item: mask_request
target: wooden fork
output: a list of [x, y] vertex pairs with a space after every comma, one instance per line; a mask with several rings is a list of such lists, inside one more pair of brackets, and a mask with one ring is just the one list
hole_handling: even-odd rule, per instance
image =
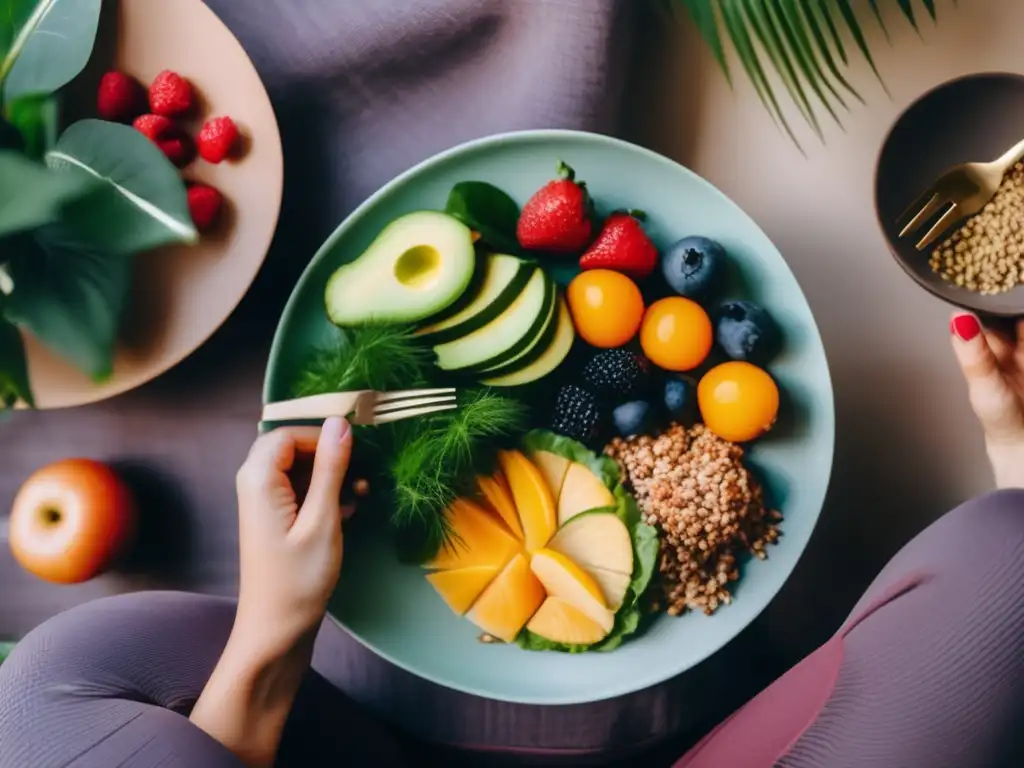
[[899, 235], [900, 239], [918, 229], [942, 209], [946, 210], [916, 245], [916, 250], [922, 250], [935, 242], [954, 222], [977, 213], [993, 198], [1000, 186], [1005, 175], [1024, 154], [1024, 139], [997, 159], [990, 162], [975, 162], [960, 164], [949, 169], [901, 215], [898, 222], [914, 212], [913, 218], [903, 227]]
[[262, 422], [272, 422], [302, 420], [319, 420], [334, 416], [346, 416], [353, 424], [366, 426], [383, 424], [457, 408], [456, 388], [441, 388], [383, 392], [369, 390], [324, 394], [265, 404], [262, 414]]

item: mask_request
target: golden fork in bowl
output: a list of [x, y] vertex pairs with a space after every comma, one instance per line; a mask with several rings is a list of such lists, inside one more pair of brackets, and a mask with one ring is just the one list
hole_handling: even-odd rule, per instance
[[382, 392], [368, 390], [322, 394], [266, 404], [263, 409], [261, 422], [274, 422], [304, 420], [320, 420], [333, 416], [347, 416], [353, 424], [366, 426], [383, 424], [457, 408], [456, 388], [440, 388]]
[[917, 250], [923, 250], [932, 244], [958, 220], [978, 213], [996, 195], [1005, 175], [1024, 154], [1024, 139], [992, 162], [975, 162], [960, 164], [949, 169], [900, 216], [898, 221], [903, 221], [908, 215], [915, 214], [899, 233], [900, 239], [919, 229], [939, 211], [945, 209], [942, 215], [916, 244]]

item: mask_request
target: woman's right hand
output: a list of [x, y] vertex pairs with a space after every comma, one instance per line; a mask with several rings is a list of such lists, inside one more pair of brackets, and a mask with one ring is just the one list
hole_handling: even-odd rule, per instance
[[956, 312], [951, 319], [950, 328], [954, 350], [968, 385], [970, 403], [984, 430], [987, 451], [994, 471], [997, 488], [1024, 488], [1024, 319], [1018, 321], [1012, 335], [994, 329], [985, 329], [974, 314]]

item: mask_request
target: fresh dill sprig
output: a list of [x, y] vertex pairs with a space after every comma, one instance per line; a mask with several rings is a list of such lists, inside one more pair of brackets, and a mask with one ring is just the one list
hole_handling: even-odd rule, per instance
[[342, 330], [342, 337], [336, 344], [316, 350], [293, 385], [294, 396], [299, 397], [324, 393], [372, 389], [385, 391], [426, 386], [433, 366], [433, 352], [416, 339], [413, 327], [404, 325], [369, 324]]
[[[519, 401], [486, 389], [474, 389], [459, 393], [459, 408], [408, 422], [415, 422], [416, 432], [407, 439], [389, 441], [396, 448], [390, 464], [390, 474], [394, 484], [392, 522], [394, 528], [419, 528], [435, 552], [452, 537], [445, 510], [459, 494], [471, 490], [477, 473], [491, 470], [496, 455], [498, 439], [514, 437], [524, 431], [529, 416], [527, 408]], [[399, 429], [408, 430], [408, 424]]]

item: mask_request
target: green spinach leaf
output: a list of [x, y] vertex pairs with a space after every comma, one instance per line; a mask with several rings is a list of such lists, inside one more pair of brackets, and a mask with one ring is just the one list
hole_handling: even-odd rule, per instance
[[13, 407], [20, 399], [29, 405], [34, 406], [29, 381], [23, 341], [20, 331], [9, 321], [0, 316], [0, 410]]
[[518, 255], [521, 251], [516, 235], [516, 229], [520, 213], [519, 205], [502, 190], [486, 182], [468, 181], [457, 184], [451, 191], [445, 207], [446, 212], [480, 234], [482, 241], [492, 248], [503, 253]]
[[98, 189], [67, 208], [61, 217], [66, 236], [73, 232], [75, 245], [119, 255], [133, 254], [175, 242], [194, 243], [198, 238], [188, 207], [185, 187], [176, 168], [150, 140], [129, 126], [97, 120], [83, 120], [70, 126], [46, 155], [46, 162], [53, 169], [72, 176], [99, 182]]
[[57, 220], [63, 207], [81, 197], [94, 187], [94, 180], [87, 177], [58, 173], [13, 151], [0, 151], [0, 236], [36, 228]]
[[0, 10], [0, 49], [5, 52], [0, 61], [0, 81], [4, 87], [3, 94], [6, 102], [27, 94], [50, 95], [75, 78], [86, 66], [92, 53], [98, 29], [102, 0], [3, 0]]
[[111, 372], [120, 319], [126, 305], [131, 281], [132, 257], [83, 248], [67, 240], [61, 224], [39, 230], [36, 234], [35, 247], [15, 256], [9, 263], [14, 287], [5, 304], [5, 313], [11, 321], [28, 329], [45, 345], [96, 379], [103, 381]]
[[22, 139], [20, 148], [33, 159], [42, 160], [46, 152], [56, 144], [58, 134], [60, 117], [59, 102], [55, 95], [49, 96], [23, 96], [7, 104], [5, 109], [8, 123], [18, 132]]

